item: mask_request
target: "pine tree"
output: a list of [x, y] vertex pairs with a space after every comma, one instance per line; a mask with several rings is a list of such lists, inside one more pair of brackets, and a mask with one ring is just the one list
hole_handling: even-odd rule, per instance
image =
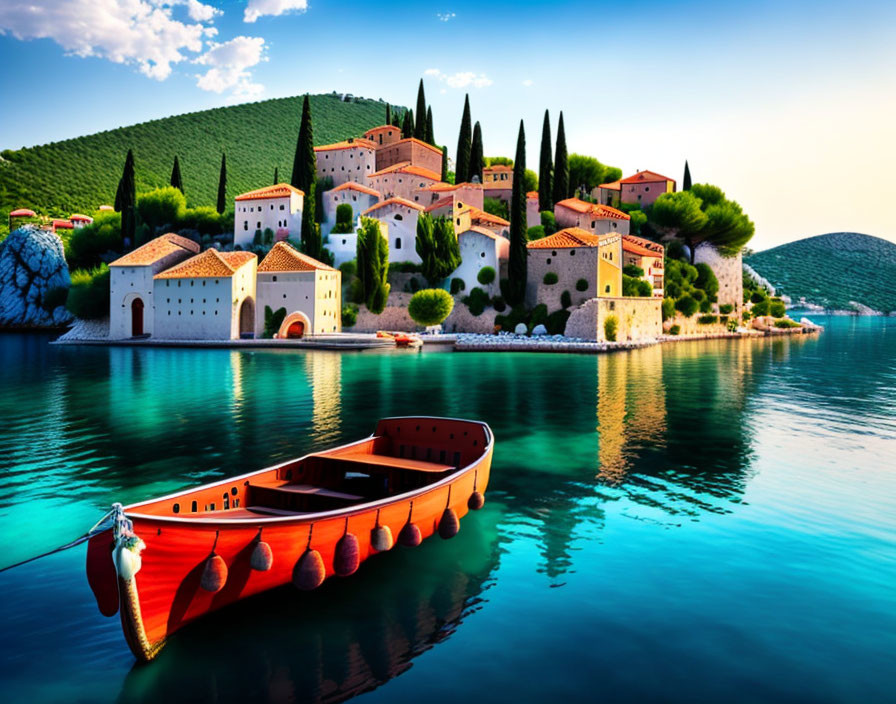
[[226, 154], [222, 152], [222, 157], [219, 177], [219, 181], [217, 195], [217, 205], [216, 209], [219, 214], [223, 214], [226, 209], [226, 183], [227, 179], [226, 170]]
[[472, 144], [472, 130], [469, 99], [468, 93], [465, 97], [465, 102], [459, 135], [455, 168], [455, 183], [469, 182], [470, 178], [470, 164]]
[[692, 182], [688, 163], [686, 159], [682, 184], [682, 190], [686, 191], [691, 190]]
[[390, 124], [395, 127], [400, 128], [402, 127], [402, 118], [400, 113], [396, 110], [392, 115], [392, 120]]
[[426, 135], [427, 127], [426, 123], [427, 115], [427, 110], [423, 82], [422, 77], [419, 82], [416, 110], [416, 120], [414, 128], [414, 137], [422, 141], [426, 141]]
[[426, 119], [426, 131], [424, 141], [432, 146], [436, 146], [434, 138], [433, 119], [431, 106], [427, 108]]
[[385, 124], [388, 125], [392, 124], [392, 118], [391, 105], [387, 103], [386, 106], [386, 117]]
[[480, 184], [483, 178], [484, 158], [484, 152], [481, 127], [478, 121], [474, 125], [471, 149], [471, 154], [469, 172], [469, 180], [472, 181], [475, 177]]
[[115, 206], [121, 214], [121, 231], [123, 239], [132, 246], [138, 245], [135, 239], [137, 227], [135, 169], [133, 151], [129, 149], [121, 179], [119, 183]]
[[401, 130], [402, 130], [402, 138], [408, 138], [413, 137], [414, 131], [414, 119], [412, 110], [406, 110], [404, 114]]
[[172, 172], [170, 180], [170, 185], [178, 189], [183, 193], [184, 191], [178, 157], [175, 154]]
[[527, 279], [527, 237], [525, 177], [525, 158], [526, 154], [524, 124], [521, 119], [513, 171], [513, 181], [510, 211], [510, 240], [508, 270], [508, 302], [512, 305], [522, 304], [525, 298]]
[[274, 172], [273, 185], [277, 185], [279, 182], [279, 172], [278, 167], [275, 167]]
[[553, 170], [551, 136], [551, 131], [549, 115], [549, 111], [547, 109], [544, 116], [539, 167], [539, 209], [542, 211], [553, 211], [552, 190]]
[[563, 114], [561, 110], [559, 118], [554, 165], [554, 169], [553, 200], [554, 204], [569, 197], [569, 175], [568, 154], [567, 150]]

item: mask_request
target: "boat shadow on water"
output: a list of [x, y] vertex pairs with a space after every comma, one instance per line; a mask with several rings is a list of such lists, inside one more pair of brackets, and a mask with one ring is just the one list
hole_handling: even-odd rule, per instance
[[464, 620], [480, 608], [499, 559], [498, 525], [501, 508], [496, 504], [487, 504], [485, 509], [467, 518], [461, 531], [451, 542], [431, 538], [415, 549], [398, 547], [365, 563], [356, 575], [345, 579], [330, 579], [316, 592], [299, 592], [290, 585], [252, 597], [188, 626], [171, 639], [152, 665], [135, 664], [125, 678], [118, 699], [121, 704], [166, 701], [216, 702], [279, 701], [340, 702], [380, 686], [411, 668], [413, 659], [451, 636]]

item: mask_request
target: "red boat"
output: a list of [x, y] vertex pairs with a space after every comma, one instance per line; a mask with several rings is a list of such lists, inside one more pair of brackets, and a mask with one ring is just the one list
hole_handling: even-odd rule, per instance
[[108, 617], [120, 612], [125, 639], [138, 660], [151, 661], [162, 648], [167, 637], [196, 618], [248, 596], [291, 582], [302, 590], [315, 589], [329, 576], [349, 576], [370, 556], [391, 549], [396, 542], [412, 548], [437, 531], [442, 538], [453, 538], [466, 511], [483, 506], [493, 451], [493, 436], [488, 426], [481, 422], [429, 417], [383, 418], [370, 438], [285, 462], [259, 471], [133, 505], [113, 507], [113, 527], [89, 539], [86, 573], [101, 612]]

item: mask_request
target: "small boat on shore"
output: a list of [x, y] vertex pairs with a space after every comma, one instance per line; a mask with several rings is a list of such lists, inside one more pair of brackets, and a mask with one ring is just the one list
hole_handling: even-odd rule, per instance
[[381, 331], [376, 332], [377, 338], [390, 340], [394, 342], [396, 347], [403, 348], [417, 348], [423, 346], [423, 341], [419, 335], [412, 333]]
[[125, 639], [137, 660], [152, 661], [172, 634], [195, 619], [248, 596], [292, 582], [302, 591], [319, 587], [327, 577], [352, 575], [366, 558], [391, 549], [396, 542], [412, 548], [434, 533], [449, 539], [458, 532], [460, 519], [470, 510], [483, 507], [494, 444], [490, 428], [481, 422], [429, 417], [401, 417], [380, 420], [373, 435], [366, 439], [289, 461], [248, 474], [124, 507], [113, 506], [111, 527], [88, 540], [87, 576], [101, 612], [108, 617], [120, 612]]

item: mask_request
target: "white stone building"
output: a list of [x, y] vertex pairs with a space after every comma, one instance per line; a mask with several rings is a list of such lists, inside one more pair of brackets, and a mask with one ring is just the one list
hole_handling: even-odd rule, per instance
[[367, 185], [380, 193], [387, 198], [396, 196], [413, 202], [415, 193], [432, 185], [440, 182], [440, 174], [418, 166], [413, 165], [409, 162], [403, 162], [385, 168], [368, 176]]
[[160, 339], [226, 340], [255, 335], [255, 309], [257, 256], [249, 252], [219, 252], [214, 249], [209, 249], [156, 275], [153, 282], [153, 296], [155, 312], [153, 337]]
[[350, 139], [337, 143], [315, 147], [317, 179], [331, 178], [335, 187], [348, 182], [365, 183], [368, 176], [376, 171], [376, 151], [374, 143], [366, 139]]
[[422, 262], [416, 250], [416, 228], [419, 215], [424, 209], [422, 205], [397, 197], [393, 197], [379, 203], [364, 211], [363, 216], [374, 218], [382, 223], [381, 230], [389, 242], [389, 262], [410, 262], [418, 264]]
[[598, 235], [612, 233], [623, 235], [629, 233], [631, 216], [610, 206], [597, 203], [590, 203], [577, 198], [568, 198], [555, 204], [554, 212], [557, 226], [563, 228], [579, 228], [591, 234]]
[[199, 253], [200, 246], [191, 240], [169, 233], [156, 238], [116, 260], [110, 264], [110, 339], [122, 339], [153, 334], [154, 312], [153, 296], [155, 275]]
[[309, 334], [341, 332], [341, 272], [297, 251], [289, 243], [280, 242], [275, 245], [259, 265], [257, 271], [257, 311], [255, 327], [256, 337], [261, 337], [264, 327], [265, 308], [269, 307], [273, 313], [284, 307], [287, 313], [276, 334], [282, 338], [299, 338]]
[[[458, 234], [459, 248], [462, 261], [461, 265], [451, 274], [450, 278], [461, 278], [465, 284], [465, 291], [469, 292], [475, 287], [479, 287], [491, 296], [499, 294], [499, 282], [509, 256], [509, 240], [483, 227], [473, 226]], [[487, 285], [479, 283], [478, 278], [479, 272], [487, 266], [495, 270], [495, 277], [492, 283]]]
[[363, 185], [352, 182], [347, 182], [322, 194], [324, 221], [321, 226], [323, 236], [328, 235], [335, 224], [337, 207], [346, 203], [352, 207], [352, 222], [354, 222], [360, 214], [380, 201], [381, 197], [380, 193], [373, 189]]
[[252, 244], [256, 231], [270, 229], [275, 233], [275, 237], [278, 241], [291, 237], [300, 238], [304, 195], [302, 191], [286, 183], [277, 184], [238, 195], [235, 199], [234, 245], [245, 247]]

